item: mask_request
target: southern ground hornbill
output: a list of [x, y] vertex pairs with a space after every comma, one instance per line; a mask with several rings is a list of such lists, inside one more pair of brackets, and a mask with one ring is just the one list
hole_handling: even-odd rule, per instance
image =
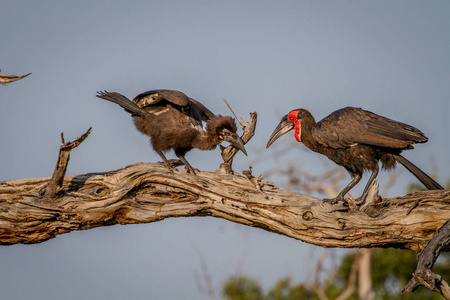
[[[173, 149], [178, 158], [183, 162], [188, 172], [194, 174], [194, 170], [184, 157], [187, 152], [194, 148], [205, 150], [212, 150], [223, 141], [228, 141], [247, 155], [242, 141], [236, 133], [237, 128], [234, 119], [228, 116], [217, 116], [199, 102], [179, 91], [162, 89], [149, 91], [139, 94], [131, 102], [127, 97], [115, 92], [98, 92], [97, 97], [118, 104], [132, 115], [136, 128], [143, 134], [150, 136], [152, 147], [158, 153], [169, 170], [173, 171], [173, 167], [162, 153]], [[203, 130], [202, 121], [206, 122], [206, 130]]]
[[364, 171], [368, 169], [372, 172], [361, 198], [364, 198], [370, 185], [379, 172], [379, 160], [384, 169], [392, 169], [398, 161], [413, 174], [429, 189], [444, 189], [440, 185], [407, 159], [400, 155], [404, 149], [413, 149], [412, 143], [423, 143], [428, 140], [421, 131], [416, 128], [406, 124], [392, 120], [362, 109], [353, 107], [346, 107], [332, 113], [317, 123], [311, 113], [304, 109], [297, 109], [284, 116], [270, 137], [266, 149], [281, 136], [290, 131], [294, 130], [296, 140], [303, 143], [308, 149], [326, 156], [337, 164], [343, 166], [354, 179], [331, 202], [344, 201], [344, 196], [360, 181]]

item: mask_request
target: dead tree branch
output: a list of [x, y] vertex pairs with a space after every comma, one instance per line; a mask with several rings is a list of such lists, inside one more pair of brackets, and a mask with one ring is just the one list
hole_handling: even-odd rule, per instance
[[[221, 164], [217, 172], [227, 174], [234, 174], [231, 167], [233, 159], [236, 154], [239, 150], [234, 146], [230, 145], [222, 150], [222, 156], [224, 163]], [[238, 120], [243, 127], [244, 134], [240, 137], [244, 144], [245, 144], [254, 136], [256, 127], [257, 117], [257, 113], [253, 111], [250, 115], [250, 122], [244, 122], [242, 118]]]
[[[63, 138], [57, 165], [52, 178], [26, 179], [0, 182], [0, 245], [40, 243], [67, 232], [117, 224], [151, 223], [172, 217], [213, 216], [277, 233], [323, 247], [343, 247], [352, 248], [393, 247], [421, 251], [419, 263], [413, 278], [403, 290], [412, 291], [420, 284], [440, 293], [450, 300], [450, 287], [439, 276], [430, 271], [440, 252], [449, 250], [450, 234], [450, 190], [440, 190], [411, 193], [402, 197], [381, 199], [378, 195], [378, 184], [371, 185], [369, 195], [362, 204], [350, 202], [349, 206], [328, 204], [319, 199], [292, 192], [280, 190], [251, 175], [251, 168], [245, 176], [206, 172], [199, 172], [198, 176], [193, 176], [182, 170], [172, 173], [159, 164], [141, 163], [113, 171], [72, 176], [65, 176], [70, 151], [80, 144], [90, 133], [91, 128], [74, 142], [65, 143]], [[354, 293], [351, 287], [347, 292]], [[256, 115], [252, 127], [256, 123]]]
[[[351, 211], [345, 206], [328, 204], [319, 199], [292, 192], [262, 186], [263, 194], [245, 176], [237, 175], [233, 176], [200, 171], [198, 176], [188, 175], [183, 169], [171, 174], [163, 165], [151, 163], [140, 163], [114, 171], [65, 177], [56, 201], [48, 201], [41, 196], [50, 182], [50, 178], [26, 179], [0, 182], [0, 244], [39, 243], [67, 232], [117, 224], [130, 224], [156, 222], [170, 217], [213, 216], [278, 233], [323, 247], [395, 247], [420, 251], [431, 237], [448, 219], [450, 212], [450, 190], [415, 192], [402, 197], [385, 199], [375, 203], [370, 214], [363, 211]], [[409, 207], [419, 199], [419, 205], [407, 215]]]
[[422, 286], [439, 293], [447, 299], [450, 299], [450, 288], [447, 282], [441, 278], [441, 276], [434, 273], [431, 270], [439, 254], [447, 249], [450, 243], [450, 218], [433, 236], [428, 242], [419, 255], [419, 259], [417, 267], [413, 275], [413, 277], [402, 290], [403, 291], [413, 292], [417, 287]]
[[25, 75], [20, 76], [16, 75], [8, 75], [0, 73], [0, 84], [2, 85], [6, 85], [13, 82], [24, 78], [30, 75], [32, 73], [29, 73]]
[[51, 200], [55, 199], [58, 192], [62, 186], [70, 157], [70, 152], [75, 148], [81, 144], [89, 135], [93, 127], [90, 127], [83, 135], [79, 137], [74, 141], [65, 143], [63, 132], [61, 135], [62, 145], [61, 145], [57, 162], [53, 175], [44, 193], [45, 197], [46, 198]]

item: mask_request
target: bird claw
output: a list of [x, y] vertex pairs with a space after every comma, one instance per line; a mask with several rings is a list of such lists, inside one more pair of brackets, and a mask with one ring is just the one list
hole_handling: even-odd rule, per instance
[[[193, 175], [197, 175], [195, 169], [191, 167], [190, 168], [187, 166], [185, 166], [185, 171], [186, 169], [187, 173], [189, 173]], [[199, 171], [198, 168], [197, 171]]]
[[174, 172], [179, 170], [175, 167], [177, 167], [184, 164], [179, 160], [175, 159], [171, 159], [167, 161], [168, 162], [162, 161], [158, 163], [161, 164], [165, 166], [169, 171], [170, 173], [174, 173]]
[[332, 204], [333, 205], [337, 204], [339, 200], [340, 200], [342, 199], [338, 199], [338, 197], [334, 198], [325, 198], [322, 200], [326, 203]]
[[323, 201], [331, 204], [334, 205], [338, 203], [340, 201], [344, 202], [344, 204], [348, 204], [347, 198], [346, 200], [344, 197], [345, 196], [340, 194], [334, 198], [328, 199], [329, 198], [324, 198]]
[[354, 200], [354, 203], [357, 205], [361, 205], [365, 203], [366, 197], [366, 196], [368, 196], [363, 194], [362, 196]]
[[167, 168], [170, 173], [174, 173], [177, 169], [172, 166], [168, 165], [164, 164], [166, 163], [160, 162], [162, 164]]

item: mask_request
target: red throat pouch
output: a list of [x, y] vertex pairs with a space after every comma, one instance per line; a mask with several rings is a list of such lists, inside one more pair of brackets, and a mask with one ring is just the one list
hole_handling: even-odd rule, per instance
[[295, 123], [294, 127], [295, 133], [295, 137], [298, 142], [301, 142], [301, 120], [297, 120]]

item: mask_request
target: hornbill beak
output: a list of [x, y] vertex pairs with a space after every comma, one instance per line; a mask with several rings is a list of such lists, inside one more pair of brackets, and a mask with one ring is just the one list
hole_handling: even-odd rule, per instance
[[231, 135], [225, 137], [224, 140], [230, 143], [238, 149], [241, 150], [247, 157], [247, 153], [243, 143], [241, 139], [236, 133], [232, 133]]
[[291, 130], [294, 129], [294, 123], [287, 120], [287, 115], [283, 117], [278, 125], [271, 135], [266, 146], [266, 149], [270, 147], [277, 139]]

